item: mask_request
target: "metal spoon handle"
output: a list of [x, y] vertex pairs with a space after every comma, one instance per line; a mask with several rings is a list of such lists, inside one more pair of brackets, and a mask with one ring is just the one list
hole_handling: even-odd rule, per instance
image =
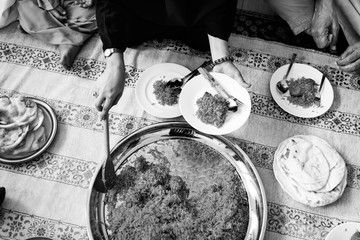
[[322, 77], [319, 87], [319, 91], [318, 89], [319, 93], [321, 93], [324, 83], [325, 79], [325, 75], [323, 73]]
[[295, 53], [293, 53], [292, 58], [290, 62], [289, 66], [286, 73], [283, 78], [284, 79], [286, 79], [288, 76], [293, 65], [293, 63], [294, 63], [297, 56], [297, 54]]
[[197, 68], [184, 77], [182, 79], [183, 82], [182, 85], [186, 85], [184, 84], [186, 83], [195, 76], [199, 74], [199, 73], [198, 69], [201, 68], [206, 68], [206, 67], [211, 65], [212, 63], [212, 61], [210, 60], [206, 60], [208, 61], [205, 61]]
[[103, 121], [104, 133], [104, 144], [105, 142], [104, 147], [105, 147], [104, 151], [106, 154], [106, 156], [109, 156], [110, 155], [110, 151], [109, 136], [109, 125], [108, 114], [106, 114], [104, 119], [101, 121]]

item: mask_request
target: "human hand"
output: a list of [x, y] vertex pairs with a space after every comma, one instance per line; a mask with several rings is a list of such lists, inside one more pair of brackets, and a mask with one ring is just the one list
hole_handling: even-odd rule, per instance
[[93, 4], [93, 0], [76, 0], [75, 3], [75, 4], [81, 6], [79, 7], [87, 8], [91, 7]]
[[50, 14], [52, 15], [61, 22], [66, 21], [67, 19], [66, 11], [59, 5], [60, 6], [58, 6], [51, 10], [49, 10]]
[[336, 62], [340, 70], [353, 74], [360, 74], [360, 42], [357, 43], [348, 47], [340, 57], [340, 59]]
[[213, 71], [216, 72], [223, 73], [234, 79], [240, 83], [243, 87], [247, 88], [251, 87], [251, 84], [246, 82], [243, 77], [241, 73], [232, 62], [228, 61], [214, 66]]
[[[96, 109], [101, 112], [101, 119], [105, 119], [105, 116], [113, 105], [117, 104], [117, 103], [122, 95], [124, 89], [125, 83], [125, 67], [123, 63], [123, 58], [122, 53], [117, 53], [112, 55], [109, 59], [111, 58], [113, 60], [108, 60], [107, 63], [106, 69], [97, 81], [96, 93], [97, 93], [95, 104]], [[117, 59], [118, 55], [121, 55], [121, 59]], [[114, 57], [116, 63], [114, 65]]]
[[315, 8], [312, 20], [311, 29], [311, 34], [318, 48], [324, 48], [330, 46], [331, 50], [336, 51], [336, 45], [338, 37], [339, 27], [338, 19], [333, 5], [333, 0], [317, 0], [315, 4]]

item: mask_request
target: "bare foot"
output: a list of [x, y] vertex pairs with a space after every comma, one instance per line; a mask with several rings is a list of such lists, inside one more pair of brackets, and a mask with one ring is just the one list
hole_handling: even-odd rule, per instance
[[60, 59], [59, 62], [66, 70], [70, 69], [77, 55], [81, 48], [81, 46], [78, 46], [66, 44], [64, 45], [58, 45], [58, 50], [60, 55]]
[[79, 5], [80, 7], [87, 8], [91, 7], [93, 4], [93, 0], [78, 0], [74, 2], [76, 3], [75, 4]]

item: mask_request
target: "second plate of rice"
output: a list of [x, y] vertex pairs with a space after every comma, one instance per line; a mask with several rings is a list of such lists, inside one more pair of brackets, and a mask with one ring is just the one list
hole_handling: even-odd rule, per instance
[[226, 119], [218, 119], [224, 122], [221, 124], [210, 124], [204, 122], [218, 122], [213, 119], [207, 119], [210, 121], [204, 121], [205, 117], [199, 115], [199, 112], [205, 113], [207, 114], [211, 112], [215, 115], [224, 115], [223, 112], [216, 112], [224, 109], [218, 106], [214, 106], [214, 103], [223, 101], [214, 101], [207, 103], [202, 101], [200, 106], [204, 108], [209, 108], [205, 111], [197, 111], [199, 110], [198, 100], [203, 98], [207, 92], [216, 98], [217, 92], [205, 78], [200, 75], [195, 77], [184, 86], [182, 91], [180, 94], [179, 103], [181, 112], [186, 121], [194, 128], [205, 133], [215, 135], [221, 135], [230, 133], [238, 129], [246, 123], [251, 111], [251, 101], [250, 96], [246, 89], [241, 86], [237, 81], [226, 75], [221, 73], [210, 73], [228, 93], [243, 102], [243, 105], [239, 106], [237, 112], [227, 111], [226, 116], [221, 116]]

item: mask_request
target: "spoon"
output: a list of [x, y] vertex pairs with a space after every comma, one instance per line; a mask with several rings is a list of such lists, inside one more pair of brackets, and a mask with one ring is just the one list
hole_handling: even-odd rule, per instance
[[199, 67], [192, 71], [188, 74], [182, 78], [174, 78], [168, 81], [167, 84], [169, 86], [174, 86], [181, 87], [187, 82], [194, 77], [199, 74], [199, 73], [198, 69], [202, 67], [206, 67], [211, 66], [212, 62], [211, 60], [208, 60], [204, 62]]
[[297, 54], [295, 53], [293, 53], [291, 60], [286, 73], [281, 81], [277, 82], [276, 86], [278, 91], [282, 94], [287, 92], [288, 90], [288, 85], [286, 79], [287, 79], [291, 69], [292, 69], [293, 63], [294, 63], [297, 56]]
[[283, 78], [283, 79], [287, 79], [287, 78], [289, 74], [291, 69], [292, 69], [293, 63], [294, 63], [297, 56], [297, 54], [295, 53], [293, 53], [292, 58], [290, 62], [289, 66], [286, 73]]
[[113, 162], [110, 155], [109, 134], [109, 127], [108, 114], [106, 114], [104, 120], [103, 118], [104, 134], [104, 149], [106, 156], [105, 161], [104, 161], [100, 170], [97, 175], [94, 183], [94, 187], [98, 192], [105, 193], [113, 187], [115, 183], [116, 175], [114, 167]]

